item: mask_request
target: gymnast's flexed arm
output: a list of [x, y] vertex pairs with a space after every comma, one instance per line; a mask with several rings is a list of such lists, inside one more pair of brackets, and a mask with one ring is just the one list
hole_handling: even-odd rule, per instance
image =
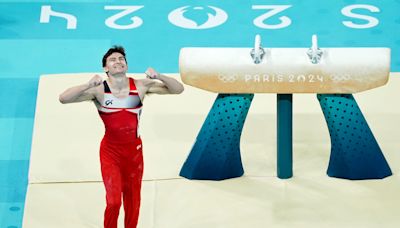
[[102, 79], [99, 75], [95, 75], [90, 81], [84, 84], [76, 86], [69, 88], [65, 91], [59, 96], [59, 101], [64, 104], [78, 102], [92, 100], [96, 99], [97, 95], [98, 95], [99, 87], [102, 83]]
[[[147, 79], [142, 80], [143, 84], [147, 89], [146, 93], [165, 94], [179, 94], [183, 92], [184, 88], [182, 84], [175, 79], [164, 75], [159, 73], [152, 68], [148, 68], [146, 72], [144, 73], [147, 75]], [[156, 82], [154, 79], [161, 81], [162, 82]]]

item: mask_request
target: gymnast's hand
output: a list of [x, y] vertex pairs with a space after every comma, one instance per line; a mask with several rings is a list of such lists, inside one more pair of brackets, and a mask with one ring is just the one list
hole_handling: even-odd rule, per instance
[[89, 82], [86, 84], [88, 84], [88, 88], [91, 88], [96, 87], [102, 84], [103, 79], [102, 78], [102, 77], [96, 74], [95, 76], [91, 78]]
[[160, 78], [160, 74], [155, 70], [153, 68], [149, 67], [145, 72], [145, 73], [147, 77], [147, 78], [152, 79], [158, 79]]

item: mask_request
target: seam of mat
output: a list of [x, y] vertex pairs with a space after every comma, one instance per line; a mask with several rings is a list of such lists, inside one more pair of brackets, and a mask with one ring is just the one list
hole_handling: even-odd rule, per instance
[[[59, 184], [78, 183], [101, 183], [104, 181], [50, 181], [46, 182], [31, 182], [27, 184]], [[176, 178], [161, 178], [155, 179], [141, 180], [144, 182], [160, 181], [177, 180], [186, 180], [186, 178], [178, 177], [174, 177]], [[273, 178], [277, 176], [264, 176], [248, 175], [250, 176], [246, 176], [238, 177], [239, 178]], [[212, 180], [203, 180], [206, 181], [214, 181]], [[203, 181], [202, 179], [201, 181]]]
[[[31, 185], [46, 184], [69, 184], [80, 183], [101, 183], [104, 181], [53, 181], [49, 182], [41, 182], [27, 183]], [[188, 179], [180, 177], [175, 177], [177, 178], [161, 178], [155, 179], [143, 180], [143, 182], [155, 182], [159, 181], [180, 180], [188, 180]], [[247, 175], [249, 176], [244, 176], [236, 178], [232, 178], [230, 179], [247, 178], [275, 178], [280, 179], [276, 176], [259, 175]], [[318, 175], [314, 176], [294, 176], [288, 179], [299, 178], [327, 178], [333, 178], [326, 175]], [[394, 173], [390, 176], [393, 177], [400, 177], [400, 173]], [[214, 180], [191, 180], [194, 181], [216, 181]], [[158, 186], [155, 186], [155, 190], [156, 188]], [[379, 180], [381, 179], [377, 179], [375, 180]]]
[[152, 215], [153, 214], [151, 227], [154, 228], [155, 228], [156, 220], [155, 222], [156, 218], [156, 209], [157, 201], [156, 203], [157, 197], [156, 199], [157, 195], [157, 181], [152, 182], [154, 183], [154, 187], [153, 200], [153, 211]]

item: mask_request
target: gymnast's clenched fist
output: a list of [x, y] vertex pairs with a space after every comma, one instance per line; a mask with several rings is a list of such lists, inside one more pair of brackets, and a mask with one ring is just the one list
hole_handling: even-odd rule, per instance
[[88, 83], [88, 88], [91, 88], [96, 87], [102, 84], [103, 79], [102, 78], [102, 77], [96, 74], [97, 75], [93, 75], [95, 76], [91, 78]]

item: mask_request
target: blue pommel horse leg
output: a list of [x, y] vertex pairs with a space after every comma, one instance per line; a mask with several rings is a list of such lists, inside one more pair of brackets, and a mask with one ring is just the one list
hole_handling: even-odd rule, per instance
[[351, 94], [318, 94], [317, 96], [327, 123], [331, 140], [331, 152], [328, 170], [327, 171], [328, 176], [353, 180], [370, 179], [380, 179], [392, 175], [391, 170], [378, 144], [354, 98]]
[[181, 170], [180, 175], [189, 179], [208, 180], [220, 180], [242, 176], [244, 172], [242, 165], [240, 151], [240, 138], [245, 120], [253, 98], [255, 94], [218, 94], [218, 95], [199, 133], [187, 159], [184, 164]]

